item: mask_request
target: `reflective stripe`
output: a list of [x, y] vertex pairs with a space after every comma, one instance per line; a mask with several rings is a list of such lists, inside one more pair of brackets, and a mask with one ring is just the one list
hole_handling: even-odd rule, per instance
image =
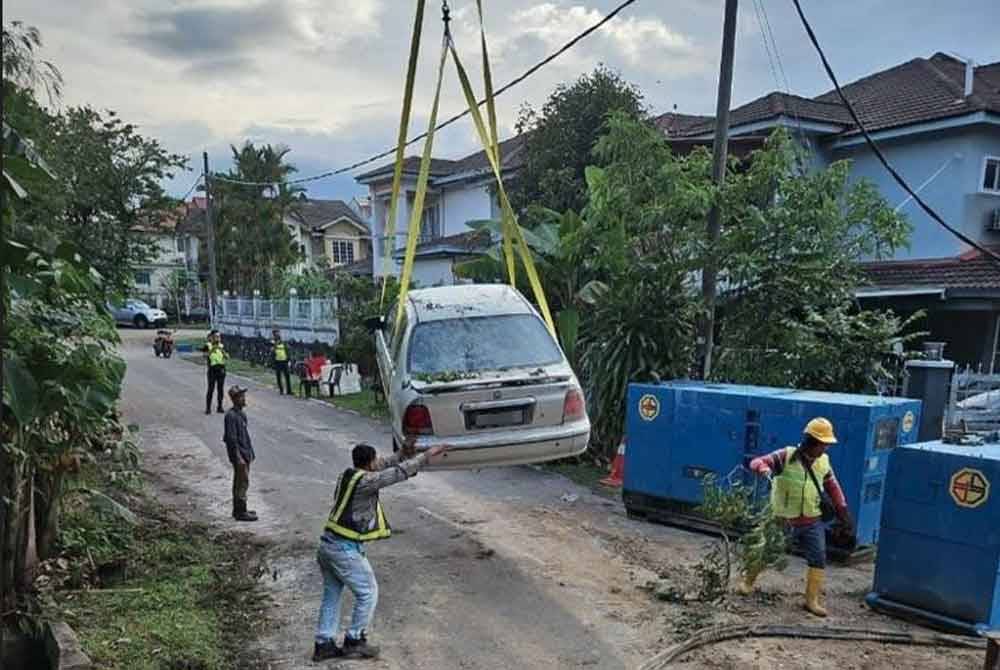
[[[810, 517], [821, 517], [820, 493], [810, 479], [800, 459], [796, 458], [797, 448], [787, 447], [784, 467], [780, 475], [774, 478], [772, 487], [771, 500], [773, 514], [780, 518], [793, 519], [801, 516]], [[831, 471], [828, 455], [824, 454], [811, 463], [813, 472], [820, 486]]]
[[339, 536], [352, 540], [362, 542], [384, 539], [391, 536], [391, 530], [388, 526], [380, 501], [376, 500], [376, 529], [365, 532], [361, 532], [343, 525], [340, 521], [352, 498], [357, 484], [364, 475], [364, 471], [359, 471], [354, 474], [341, 492], [335, 508], [328, 520], [325, 529]]

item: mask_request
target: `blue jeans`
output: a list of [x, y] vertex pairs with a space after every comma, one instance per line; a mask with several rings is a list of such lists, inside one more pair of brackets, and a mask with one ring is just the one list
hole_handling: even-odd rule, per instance
[[804, 555], [808, 566], [813, 568], [824, 569], [826, 565], [826, 530], [823, 523], [818, 519], [814, 522], [804, 526], [787, 526], [787, 535], [790, 542]]
[[378, 585], [363, 544], [345, 539], [334, 539], [325, 534], [319, 544], [317, 559], [322, 573], [324, 584], [323, 598], [319, 613], [315, 641], [321, 644], [335, 638], [339, 626], [341, 598], [345, 584], [352, 592], [355, 599], [351, 623], [346, 635], [357, 640], [370, 625], [378, 599]]

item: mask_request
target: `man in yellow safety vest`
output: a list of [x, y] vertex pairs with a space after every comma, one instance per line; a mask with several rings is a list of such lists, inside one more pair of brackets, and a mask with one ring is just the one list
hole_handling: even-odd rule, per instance
[[203, 349], [207, 358], [207, 373], [206, 414], [211, 414], [212, 396], [215, 389], [217, 397], [217, 413], [223, 413], [223, 393], [226, 375], [226, 362], [228, 356], [222, 343], [220, 333], [216, 330], [212, 330]]
[[[275, 329], [272, 332], [272, 354], [273, 366], [276, 374], [277, 384], [279, 390], [279, 394], [292, 394], [292, 388], [290, 379], [289, 364], [289, 358], [287, 345], [283, 341], [279, 330]], [[284, 376], [284, 387], [282, 383], [282, 376]]]
[[[319, 545], [317, 556], [324, 582], [323, 598], [318, 617], [313, 660], [318, 661], [336, 658], [376, 658], [379, 652], [378, 647], [368, 644], [366, 636], [378, 599], [378, 584], [366, 555], [365, 542], [389, 538], [391, 530], [379, 500], [379, 490], [412, 477], [422, 468], [448, 449], [444, 446], [433, 447], [421, 455], [415, 455], [415, 439], [409, 438], [402, 450], [386, 458], [379, 458], [374, 447], [366, 444], [357, 444], [352, 451], [353, 467], [345, 470], [339, 479], [332, 508]], [[340, 619], [340, 602], [345, 584], [354, 593], [354, 606], [351, 623], [345, 634], [343, 649], [337, 646], [336, 632]]]
[[[826, 527], [823, 521], [825, 506], [830, 506], [847, 534], [853, 535], [853, 522], [848, 511], [845, 497], [825, 451], [837, 442], [832, 423], [825, 418], [817, 417], [807, 423], [801, 443], [798, 447], [787, 447], [752, 460], [750, 466], [752, 471], [771, 480], [771, 510], [774, 515], [785, 520], [790, 540], [797, 544], [807, 560], [807, 576], [805, 590], [805, 608], [815, 616], [824, 617], [828, 615], [823, 603], [826, 557]], [[755, 575], [746, 575], [738, 590], [745, 595], [753, 590]]]

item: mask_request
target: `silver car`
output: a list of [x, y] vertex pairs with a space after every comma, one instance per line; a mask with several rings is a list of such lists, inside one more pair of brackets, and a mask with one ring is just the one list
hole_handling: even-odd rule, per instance
[[168, 320], [166, 313], [161, 309], [155, 308], [140, 300], [134, 299], [129, 299], [120, 305], [109, 304], [108, 307], [118, 325], [128, 324], [142, 329], [152, 326], [161, 326], [166, 324]]
[[409, 291], [403, 321], [395, 328], [395, 309], [374, 324], [378, 363], [390, 411], [395, 447], [409, 436], [416, 436], [418, 451], [443, 443], [453, 446], [436, 468], [472, 468], [540, 462], [579, 454], [587, 448], [591, 428], [581, 387], [561, 349], [532, 305], [517, 290], [505, 285], [464, 285]]

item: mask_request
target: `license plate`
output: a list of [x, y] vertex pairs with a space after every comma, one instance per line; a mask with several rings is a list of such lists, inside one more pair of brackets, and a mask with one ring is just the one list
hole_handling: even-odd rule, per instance
[[526, 418], [524, 409], [516, 409], [512, 410], [492, 411], [483, 411], [475, 413], [471, 418], [471, 427], [481, 429], [490, 428], [506, 427], [525, 424]]

